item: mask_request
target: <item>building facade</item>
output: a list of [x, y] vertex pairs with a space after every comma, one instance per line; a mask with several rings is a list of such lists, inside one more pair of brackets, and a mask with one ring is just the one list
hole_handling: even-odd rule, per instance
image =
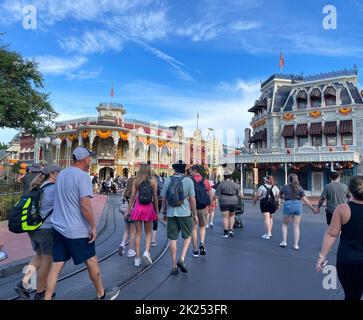
[[171, 165], [180, 159], [189, 164], [200, 164], [212, 169], [217, 168], [219, 164], [221, 147], [216, 139], [205, 140], [198, 128], [192, 138], [185, 137], [183, 126], [167, 127], [138, 120], [123, 119], [126, 111], [123, 105], [114, 103], [102, 103], [97, 107], [98, 117], [88, 117], [55, 123], [55, 130], [49, 137], [37, 139], [30, 135], [19, 134], [8, 149], [14, 151], [13, 158], [26, 163], [46, 161], [58, 163], [61, 167], [69, 167], [72, 162], [72, 152], [78, 146], [84, 146], [96, 152], [96, 156], [93, 160], [91, 169], [92, 173], [99, 173], [100, 178], [104, 179], [109, 176], [122, 176], [127, 177], [134, 174], [139, 170], [141, 163], [149, 162], [156, 173], [170, 175], [173, 171]]
[[233, 157], [226, 157], [223, 162], [236, 163], [242, 172], [243, 188], [246, 193], [252, 193], [257, 185], [262, 182], [262, 177], [268, 174], [274, 176], [276, 184], [281, 186], [286, 183], [288, 174], [294, 172], [298, 174], [302, 186], [306, 190], [308, 195], [320, 195], [325, 184], [329, 182], [329, 172], [333, 169], [342, 171], [342, 182], [348, 183], [351, 176], [358, 174], [363, 174], [363, 167], [360, 163], [363, 150], [363, 129], [360, 125], [363, 120], [363, 105], [362, 94], [358, 87], [358, 74], [356, 69], [327, 73], [313, 76], [273, 75], [261, 84], [261, 96], [249, 110], [253, 115], [251, 122], [252, 132], [246, 128], [245, 148], [242, 148], [241, 154]]

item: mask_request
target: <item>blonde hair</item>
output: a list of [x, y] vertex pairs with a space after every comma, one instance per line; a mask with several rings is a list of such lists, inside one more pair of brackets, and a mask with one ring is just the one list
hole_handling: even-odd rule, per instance
[[138, 173], [138, 175], [135, 180], [135, 188], [138, 189], [142, 182], [151, 179], [151, 169], [150, 165], [146, 164], [142, 164]]

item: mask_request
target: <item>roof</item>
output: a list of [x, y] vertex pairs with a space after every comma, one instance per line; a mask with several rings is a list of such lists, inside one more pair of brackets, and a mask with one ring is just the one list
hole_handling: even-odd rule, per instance
[[9, 153], [5, 150], [0, 150], [0, 160], [1, 160], [6, 157]]

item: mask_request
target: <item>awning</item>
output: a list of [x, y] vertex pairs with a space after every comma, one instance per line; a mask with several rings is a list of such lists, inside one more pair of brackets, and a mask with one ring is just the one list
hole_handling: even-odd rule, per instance
[[324, 134], [329, 135], [336, 135], [337, 133], [337, 124], [334, 120], [333, 122], [325, 122], [324, 127]]
[[28, 153], [27, 149], [28, 150], [27, 148], [22, 148], [24, 149], [21, 149], [20, 153], [24, 154], [22, 153]]
[[10, 152], [17, 152], [18, 151], [18, 147], [17, 147], [13, 145], [11, 146], [5, 151]]
[[322, 123], [312, 123], [310, 126], [310, 135], [321, 135], [322, 133]]
[[302, 91], [299, 91], [296, 97], [298, 99], [302, 99], [307, 100], [307, 94], [304, 90], [300, 90]]
[[308, 136], [308, 125], [306, 124], [298, 124], [296, 130], [296, 136]]
[[330, 86], [325, 90], [325, 95], [329, 95], [336, 96], [336, 89], [335, 91], [334, 87]]
[[294, 135], [294, 125], [285, 125], [282, 132], [282, 136], [285, 137], [293, 137]]
[[316, 89], [313, 89], [310, 95], [312, 98], [321, 98], [321, 92], [318, 88], [314, 88]]
[[267, 102], [266, 98], [262, 99], [261, 99], [257, 101], [256, 100], [255, 106], [259, 107], [263, 107], [267, 108]]
[[348, 133], [352, 134], [353, 132], [352, 127], [353, 129], [352, 120], [341, 120], [339, 126], [339, 133]]

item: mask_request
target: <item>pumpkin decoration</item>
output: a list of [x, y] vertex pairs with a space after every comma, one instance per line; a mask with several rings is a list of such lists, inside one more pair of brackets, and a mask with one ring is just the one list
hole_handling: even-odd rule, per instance
[[339, 113], [343, 115], [348, 115], [350, 112], [351, 114], [352, 108], [347, 107], [343, 107], [339, 109]]
[[25, 163], [21, 163], [20, 165], [20, 169], [26, 170], [27, 166], [27, 164]]
[[81, 135], [83, 139], [87, 139], [89, 135], [89, 131], [87, 130], [82, 130], [81, 133]]
[[103, 131], [101, 130], [96, 130], [97, 135], [101, 138], [104, 139], [106, 139], [111, 136], [112, 131], [110, 130]]
[[315, 118], [317, 118], [321, 116], [321, 111], [317, 110], [313, 111], [312, 111], [309, 113], [310, 117]]
[[121, 131], [119, 131], [119, 135], [120, 137], [123, 141], [127, 141], [128, 139], [128, 133], [125, 133]]
[[70, 134], [66, 137], [71, 141], [75, 141], [78, 137], [77, 134]]
[[283, 115], [283, 119], [287, 121], [290, 121], [294, 119], [295, 117], [293, 113], [287, 112], [289, 113], [284, 113]]
[[20, 169], [19, 172], [20, 175], [25, 175], [26, 171], [25, 169]]

